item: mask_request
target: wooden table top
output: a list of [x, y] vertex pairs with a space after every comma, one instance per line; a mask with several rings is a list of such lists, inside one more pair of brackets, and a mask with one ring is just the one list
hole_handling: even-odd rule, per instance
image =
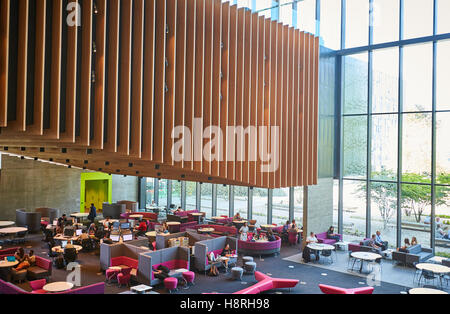
[[[58, 253], [63, 253], [64, 251], [64, 249], [60, 246], [56, 246], [52, 248], [52, 251]], [[82, 246], [77, 245], [73, 245], [73, 246], [76, 250], [78, 252], [82, 250]]]
[[181, 223], [180, 222], [176, 222], [172, 221], [173, 222], [167, 222], [167, 224], [168, 226], [173, 225], [180, 225]]

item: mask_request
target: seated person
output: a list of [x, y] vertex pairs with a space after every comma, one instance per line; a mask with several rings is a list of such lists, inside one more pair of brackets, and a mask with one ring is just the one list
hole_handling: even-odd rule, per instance
[[371, 238], [368, 243], [368, 244], [372, 249], [375, 252], [379, 254], [381, 254], [381, 247], [377, 245], [376, 244], [376, 236], [374, 233]]
[[26, 269], [30, 267], [30, 265], [27, 259], [28, 259], [28, 257], [25, 253], [24, 249], [21, 247], [19, 247], [16, 251], [14, 255], [15, 258], [18, 263], [16, 267], [13, 268], [17, 271], [24, 269]]
[[[211, 264], [209, 275], [212, 276], [218, 276], [219, 274], [219, 270], [218, 272], [217, 264], [220, 263], [216, 261], [216, 258], [213, 252], [209, 253], [210, 254], [206, 253], [209, 264]], [[205, 251], [208, 251], [208, 247], [207, 250]]]
[[376, 231], [376, 233], [375, 244], [380, 247], [381, 247], [382, 251], [383, 251], [387, 250], [388, 246], [388, 242], [387, 241], [383, 241], [380, 231]]
[[34, 254], [34, 250], [30, 250], [28, 254], [29, 255], [26, 255], [27, 260], [30, 265], [30, 266], [34, 266], [36, 261], [36, 256]]
[[411, 240], [411, 246], [413, 246], [418, 245], [418, 241], [416, 237], [414, 235]]
[[137, 231], [137, 234], [140, 236], [145, 235], [145, 234], [147, 230], [147, 223], [143, 220], [139, 220], [139, 224], [136, 228], [135, 226], [135, 231]]
[[327, 232], [327, 238], [330, 239], [337, 241], [340, 241], [340, 236], [336, 234], [335, 235], [334, 228], [335, 227], [331, 226], [330, 227]]
[[[220, 255], [224, 257], [228, 257], [232, 255], [232, 251], [229, 244], [226, 244], [225, 248], [222, 251]], [[224, 260], [225, 267], [228, 268], [228, 264], [229, 260]]]
[[91, 223], [90, 228], [89, 226], [88, 232], [89, 236], [95, 236], [96, 232], [97, 234], [98, 229], [96, 225], [94, 224], [96, 223]]
[[106, 218], [103, 222], [104, 229], [108, 229], [110, 228], [110, 224], [111, 222], [110, 217], [106, 217]]
[[162, 229], [162, 233], [169, 233], [169, 229], [167, 223], [168, 222], [163, 222]]
[[431, 216], [426, 216], [424, 220], [424, 224], [431, 224]]
[[[306, 239], [306, 243], [307, 245], [313, 243], [318, 243], [318, 240], [315, 235], [313, 231], [312, 233], [311, 231], [310, 236], [309, 235]], [[314, 250], [312, 250], [307, 246], [305, 246], [304, 251], [305, 249], [307, 253], [306, 253], [307, 255], [309, 251], [310, 252], [315, 255], [316, 260], [319, 260], [320, 256], [318, 251]]]
[[290, 226], [290, 229], [298, 229], [297, 225], [295, 220], [292, 220], [292, 222]]
[[404, 241], [404, 246], [401, 247], [397, 249], [397, 251], [402, 252], [407, 252], [407, 249], [411, 246], [410, 243], [409, 238], [405, 238]]
[[447, 232], [446, 232], [441, 228], [437, 228], [436, 237], [436, 238], [443, 239], [448, 239], [446, 240], [450, 239], [450, 230]]
[[63, 214], [59, 219], [58, 217], [57, 224], [56, 233], [62, 233], [64, 230], [65, 224], [66, 226], [67, 219], [65, 214]]
[[167, 278], [171, 276], [169, 276], [170, 271], [166, 266], [160, 265], [157, 269], [153, 268], [152, 269], [153, 273], [155, 278], [159, 279], [162, 281]]
[[177, 206], [179, 207], [174, 211], [178, 213], [179, 212], [183, 212], [184, 211], [181, 206]]
[[233, 216], [233, 221], [240, 221], [241, 219], [240, 213], [239, 212], [237, 213]]
[[271, 232], [273, 231], [268, 231], [267, 234], [267, 239], [269, 242], [273, 242], [277, 240], [273, 233]]
[[64, 254], [64, 258], [66, 261], [66, 263], [74, 262], [76, 260], [77, 254], [75, 247], [70, 243], [69, 243], [65, 246], [63, 256]]

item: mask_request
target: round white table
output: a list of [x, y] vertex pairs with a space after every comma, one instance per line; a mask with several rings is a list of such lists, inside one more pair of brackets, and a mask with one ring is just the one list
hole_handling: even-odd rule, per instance
[[419, 270], [424, 270], [429, 271], [439, 276], [440, 282], [441, 288], [442, 286], [442, 279], [443, 275], [448, 274], [450, 274], [450, 267], [444, 266], [445, 265], [426, 263], [420, 263], [416, 265], [416, 268]]
[[0, 233], [5, 234], [15, 234], [21, 232], [27, 231], [28, 229], [24, 227], [7, 227], [9, 228], [4, 228], [0, 229]]
[[1, 260], [0, 263], [0, 268], [4, 268], [13, 267], [17, 265], [18, 263], [18, 262], [16, 259], [14, 262], [4, 261], [6, 260]]
[[180, 222], [176, 222], [172, 221], [173, 222], [167, 222], [166, 224], [169, 226], [176, 226], [182, 224]]
[[196, 218], [197, 218], [197, 223], [199, 223], [200, 225], [201, 219], [204, 215], [204, 213], [200, 212], [197, 213], [192, 213], [191, 215]]
[[373, 262], [377, 260], [382, 258], [382, 256], [378, 254], [370, 252], [353, 252], [352, 254], [351, 252], [351, 257], [355, 258], [355, 262], [353, 264], [355, 263], [357, 259], [361, 261], [361, 266], [359, 272], [362, 273], [364, 260], [365, 261], [368, 262]]
[[414, 294], [425, 295], [432, 294], [430, 295], [437, 294], [443, 295], [448, 294], [447, 292], [435, 289], [425, 288], [414, 288], [409, 290], [409, 294]]
[[139, 220], [143, 218], [143, 215], [139, 214], [133, 214], [135, 215], [130, 215], [129, 218], [133, 219], [137, 219]]
[[271, 230], [277, 226], [272, 225], [264, 224], [266, 225], [261, 225], [261, 228], [267, 230]]
[[11, 221], [0, 221], [0, 228], [7, 227], [11, 226], [15, 224], [15, 222]]
[[326, 244], [318, 243], [311, 243], [306, 246], [312, 250], [319, 251], [330, 250], [334, 250], [335, 248], [334, 246]]
[[66, 282], [53, 282], [55, 283], [50, 283], [45, 285], [43, 288], [43, 290], [44, 290], [51, 293], [61, 292], [66, 291], [72, 289], [74, 285], [72, 283]]
[[[58, 253], [64, 253], [64, 249], [60, 246], [54, 246], [52, 249], [53, 252]], [[82, 246], [77, 245], [73, 245], [74, 248], [76, 249], [77, 253], [82, 250]]]

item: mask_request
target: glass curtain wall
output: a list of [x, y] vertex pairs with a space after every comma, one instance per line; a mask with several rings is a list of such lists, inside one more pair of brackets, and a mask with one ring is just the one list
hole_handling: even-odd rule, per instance
[[[341, 2], [341, 9], [347, 14], [335, 25], [345, 33], [339, 45], [329, 39], [330, 25], [324, 27], [324, 45], [335, 49], [339, 46], [346, 49], [334, 51], [341, 66], [340, 81], [337, 86], [341, 95], [340, 107], [341, 115], [337, 117], [341, 129], [339, 163], [335, 185], [334, 223], [343, 231], [347, 241], [358, 240], [379, 230], [392, 247], [402, 244], [406, 238], [416, 237], [419, 243], [426, 247], [433, 245], [437, 253], [450, 253], [441, 239], [450, 232], [450, 144], [444, 134], [450, 134], [450, 60], [450, 21], [449, 0], [347, 0]], [[336, 3], [321, 0], [321, 10], [323, 20], [337, 7]], [[406, 44], [399, 40], [407, 40]]]

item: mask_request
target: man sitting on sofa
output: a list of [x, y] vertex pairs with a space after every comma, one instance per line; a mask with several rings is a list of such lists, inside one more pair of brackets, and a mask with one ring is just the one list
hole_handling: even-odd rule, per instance
[[383, 251], [387, 250], [388, 246], [388, 242], [387, 241], [383, 241], [380, 231], [376, 231], [375, 245], [376, 244], [379, 248], [380, 246], [382, 251]]
[[376, 236], [374, 233], [371, 238], [368, 242], [369, 246], [371, 247], [373, 251], [379, 254], [381, 254], [381, 247], [376, 244]]

